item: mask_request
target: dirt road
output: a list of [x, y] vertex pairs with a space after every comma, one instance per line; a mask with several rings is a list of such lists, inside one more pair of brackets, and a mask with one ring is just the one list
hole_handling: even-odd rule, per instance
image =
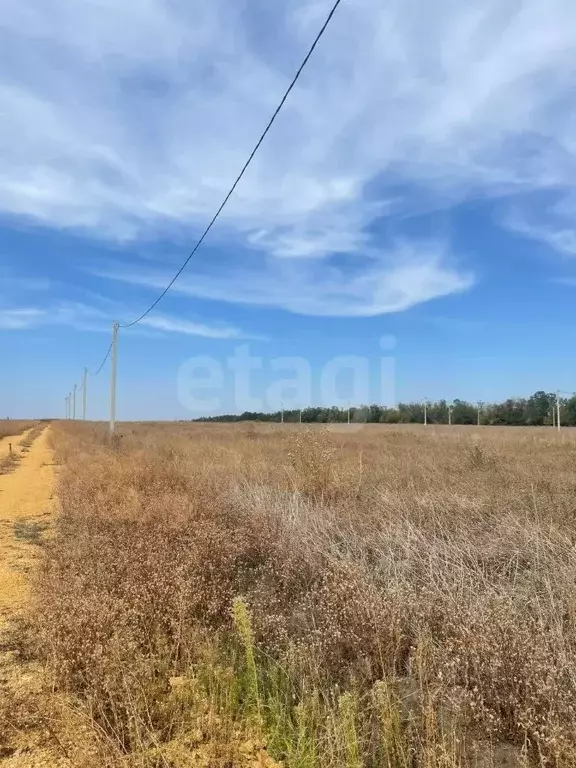
[[[22, 607], [27, 597], [28, 583], [28, 573], [38, 555], [37, 543], [43, 531], [47, 526], [54, 510], [53, 490], [54, 486], [54, 469], [51, 450], [48, 445], [48, 427], [34, 441], [27, 452], [22, 454], [19, 462], [12, 472], [0, 475], [0, 623]], [[30, 432], [26, 432], [20, 436], [8, 437], [0, 441], [0, 457], [8, 454], [8, 444], [12, 443], [13, 450], [18, 456], [21, 444]]]
[[[22, 435], [0, 439], [0, 461], [9, 454], [9, 442], [19, 461], [7, 474], [0, 475], [0, 768], [52, 768], [70, 764], [53, 751], [49, 736], [42, 724], [32, 721], [21, 727], [17, 715], [19, 710], [39, 685], [40, 676], [32, 663], [20, 661], [10, 638], [10, 622], [25, 606], [29, 591], [29, 577], [42, 551], [39, 545], [55, 512], [54, 486], [55, 472], [51, 451], [48, 444], [49, 430], [48, 426], [34, 440], [28, 449], [23, 444], [33, 436], [30, 430]], [[4, 712], [1, 705], [2, 700], [6, 702]]]

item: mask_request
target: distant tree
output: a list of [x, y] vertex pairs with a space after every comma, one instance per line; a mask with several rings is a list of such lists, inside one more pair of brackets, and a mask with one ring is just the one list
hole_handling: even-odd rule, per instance
[[540, 389], [532, 395], [526, 402], [525, 417], [525, 423], [528, 425], [543, 425], [550, 422], [551, 409], [553, 402], [550, 395]]
[[452, 413], [452, 422], [455, 424], [477, 424], [477, 407], [465, 401], [458, 399], [453, 400]]
[[441, 401], [430, 403], [428, 410], [428, 419], [429, 423], [440, 424], [448, 424], [448, 406], [446, 400], [442, 399]]
[[561, 423], [567, 426], [576, 426], [576, 393], [570, 397], [562, 401], [561, 414]]
[[[556, 394], [539, 390], [528, 398], [509, 398], [502, 402], [484, 404], [481, 413], [481, 423], [485, 424], [518, 426], [529, 425], [534, 426], [551, 424], [552, 411], [556, 404]], [[424, 423], [424, 410], [422, 401], [399, 403], [396, 408], [389, 408], [375, 404], [350, 406], [350, 421], [364, 423]], [[348, 419], [348, 409], [336, 406], [328, 407], [312, 406], [302, 410], [302, 423], [345, 423]], [[247, 411], [240, 414], [224, 414], [213, 417], [204, 417], [194, 420], [220, 422], [253, 421], [280, 422], [282, 417], [281, 411], [269, 413]], [[477, 424], [477, 406], [460, 399], [454, 399], [452, 407], [452, 423], [457, 424]], [[427, 419], [430, 424], [448, 424], [448, 403], [442, 400], [427, 403]], [[576, 426], [576, 393], [568, 398], [561, 398], [561, 423], [566, 426]], [[284, 411], [284, 422], [298, 422], [300, 418], [299, 408]]]

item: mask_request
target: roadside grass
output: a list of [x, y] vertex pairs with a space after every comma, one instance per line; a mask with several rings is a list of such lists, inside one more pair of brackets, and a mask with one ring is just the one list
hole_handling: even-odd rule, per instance
[[[5, 421], [0, 426], [0, 438], [12, 435], [21, 434], [27, 430], [29, 431], [25, 438], [19, 441], [18, 445], [13, 445], [8, 454], [0, 459], [0, 475], [10, 473], [18, 466], [23, 454], [29, 452], [31, 445], [37, 437], [43, 430], [44, 426], [40, 425], [33, 426], [34, 423]], [[3, 434], [1, 429], [8, 430]]]
[[50, 527], [48, 523], [21, 519], [14, 522], [13, 526], [14, 536], [15, 540], [24, 541], [30, 544], [41, 545], [43, 542], [43, 533]]
[[0, 475], [4, 474], [8, 474], [13, 471], [17, 466], [21, 458], [20, 454], [13, 451], [7, 455], [0, 460]]

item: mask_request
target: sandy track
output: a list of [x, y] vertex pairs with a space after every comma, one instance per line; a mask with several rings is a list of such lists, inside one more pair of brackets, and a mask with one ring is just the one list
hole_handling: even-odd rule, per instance
[[[54, 510], [53, 490], [54, 486], [54, 469], [51, 450], [48, 445], [48, 427], [39, 436], [12, 472], [0, 476], [0, 621], [21, 608], [27, 598], [28, 582], [27, 574], [38, 555], [38, 547], [30, 542], [43, 526], [48, 524]], [[8, 453], [8, 443], [12, 442], [13, 450], [19, 452], [20, 445], [26, 434], [4, 439], [0, 447], [0, 457], [4, 449]]]
[[[55, 470], [51, 451], [48, 444], [49, 426], [33, 442], [28, 452], [22, 453], [20, 461], [9, 474], [0, 475], [0, 697], [13, 702], [15, 708], [39, 687], [40, 674], [33, 664], [20, 661], [18, 655], [12, 650], [8, 630], [11, 619], [15, 618], [24, 607], [29, 596], [29, 574], [39, 559], [41, 548], [37, 545], [55, 513], [54, 485]], [[70, 764], [55, 752], [45, 729], [37, 723], [32, 723], [22, 731], [16, 725], [8, 743], [0, 743], [0, 768], [53, 768]], [[20, 445], [27, 433], [19, 436], [8, 437], [0, 441], [0, 459], [8, 453], [8, 443], [12, 442], [13, 451], [20, 454]]]

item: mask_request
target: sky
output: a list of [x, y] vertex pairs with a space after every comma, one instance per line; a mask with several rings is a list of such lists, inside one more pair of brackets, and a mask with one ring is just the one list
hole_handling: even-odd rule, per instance
[[[118, 418], [167, 419], [334, 402], [384, 402], [428, 398], [494, 400], [539, 390], [576, 390], [574, 354], [576, 282], [576, 5], [570, 0], [344, 0], [256, 157], [218, 221], [172, 290], [140, 324], [120, 331], [118, 345]], [[0, 344], [4, 365], [0, 385], [0, 417], [65, 416], [65, 395], [82, 383], [83, 369], [96, 372], [110, 344], [112, 322], [131, 323], [154, 301], [183, 262], [239, 172], [328, 13], [333, 0], [77, 0], [0, 0]], [[88, 418], [108, 417], [109, 359], [99, 374], [87, 378]]]

